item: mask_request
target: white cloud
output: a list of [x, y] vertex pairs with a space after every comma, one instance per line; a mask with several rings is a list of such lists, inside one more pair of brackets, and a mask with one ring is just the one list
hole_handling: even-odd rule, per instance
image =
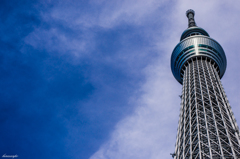
[[72, 27], [77, 27], [81, 26], [88, 27], [99, 26], [105, 28], [110, 28], [114, 27], [119, 24], [125, 22], [129, 24], [136, 24], [138, 25], [144, 23], [147, 17], [155, 12], [167, 2], [166, 0], [160, 0], [162, 1], [154, 0], [147, 0], [149, 1], [141, 0], [136, 1], [132, 0], [119, 0], [111, 1], [101, 0], [103, 1], [95, 0], [91, 0], [89, 4], [93, 12], [81, 11], [85, 9], [81, 7], [81, 3], [77, 1], [73, 1], [73, 5], [68, 5], [68, 2], [64, 3], [65, 2], [59, 3], [57, 7], [53, 8], [49, 15], [44, 15], [45, 19], [48, 19], [49, 17], [67, 22], [67, 23], [72, 25]]
[[[100, 1], [92, 0], [89, 4], [85, 4], [88, 9], [82, 7], [82, 4], [78, 1], [74, 1], [70, 4], [67, 2], [63, 1], [54, 5], [54, 6], [49, 12], [45, 12], [41, 14], [41, 18], [51, 27], [38, 27], [25, 38], [25, 43], [30, 45], [38, 49], [44, 49], [50, 52], [56, 52], [64, 54], [70, 54], [76, 57], [82, 57], [94, 50], [97, 49], [95, 45], [95, 41], [98, 40], [95, 36], [98, 29], [102, 31], [106, 30], [105, 31], [113, 29], [125, 23], [129, 25], [138, 26], [142, 25], [144, 26], [150, 18], [159, 21], [160, 18], [164, 18], [158, 10], [162, 7], [164, 7], [164, 1], [151, 0], [147, 1], [141, 0], [136, 3], [134, 0], [114, 1]], [[75, 37], [71, 36], [68, 36], [68, 29], [76, 33]], [[142, 34], [150, 34], [149, 37], [153, 38], [152, 34], [156, 34], [152, 31], [148, 30], [149, 31]], [[160, 15], [155, 14], [157, 11]]]
[[174, 151], [174, 146], [176, 134], [177, 123], [180, 105], [180, 100], [178, 96], [180, 93], [178, 89], [180, 85], [176, 82], [168, 68], [158, 64], [155, 64], [145, 69], [145, 71], [148, 76], [148, 81], [142, 88], [145, 93], [134, 103], [138, 105], [134, 113], [130, 116], [124, 119], [117, 124], [115, 130], [112, 135], [110, 141], [103, 145], [97, 153], [91, 157], [91, 159], [106, 158], [126, 159], [135, 158], [143, 159], [148, 158], [165, 158], [169, 156], [169, 153]]
[[79, 35], [74, 38], [69, 36], [65, 33], [57, 28], [45, 29], [41, 28], [37, 28], [24, 39], [26, 44], [33, 46], [35, 49], [44, 50], [45, 50], [49, 52], [55, 52], [63, 54], [70, 54], [76, 57], [76, 58], [84, 56], [92, 50], [93, 50], [95, 44], [92, 40], [94, 35], [90, 32], [86, 31], [80, 35]]

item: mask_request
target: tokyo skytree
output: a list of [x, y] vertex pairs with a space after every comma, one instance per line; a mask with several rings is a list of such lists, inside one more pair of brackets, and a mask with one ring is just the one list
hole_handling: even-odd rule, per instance
[[240, 159], [240, 133], [230, 105], [220, 80], [223, 76], [225, 72], [227, 63], [226, 57], [223, 49], [217, 41], [211, 38], [205, 30], [197, 26], [194, 19], [195, 12], [190, 9], [186, 13], [188, 20], [188, 27], [182, 34], [179, 42], [172, 52], [171, 61], [171, 69], [174, 76], [179, 83], [183, 85], [181, 99], [181, 105], [175, 151], [172, 155], [175, 159]]

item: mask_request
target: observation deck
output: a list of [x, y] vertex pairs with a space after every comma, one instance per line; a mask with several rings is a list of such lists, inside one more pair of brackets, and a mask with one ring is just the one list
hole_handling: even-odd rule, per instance
[[197, 27], [195, 22], [194, 19], [194, 14], [195, 14], [193, 10], [188, 10], [186, 14], [188, 18], [189, 22], [189, 27], [183, 32], [181, 36], [180, 41], [174, 49], [172, 53], [171, 60], [171, 69], [174, 76], [178, 82], [182, 84], [184, 71], [186, 67], [189, 63], [195, 59], [200, 58], [207, 59], [205, 60], [211, 61], [211, 62], [217, 70], [220, 78], [224, 75], [226, 69], [227, 63], [227, 62], [224, 50], [218, 42], [210, 37], [208, 33], [203, 29], [199, 27]]

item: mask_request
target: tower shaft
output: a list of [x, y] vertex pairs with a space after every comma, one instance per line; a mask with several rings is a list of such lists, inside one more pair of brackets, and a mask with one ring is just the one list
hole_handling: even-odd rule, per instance
[[208, 57], [201, 56], [190, 59], [184, 66], [183, 81], [180, 118], [179, 121], [177, 138], [175, 152], [175, 159], [240, 159], [240, 149], [239, 130], [227, 98], [221, 83], [219, 75], [217, 71], [215, 62]]

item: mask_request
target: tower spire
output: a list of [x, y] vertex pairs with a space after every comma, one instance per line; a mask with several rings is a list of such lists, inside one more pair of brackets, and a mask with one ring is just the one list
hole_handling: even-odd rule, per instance
[[194, 18], [195, 13], [194, 10], [190, 9], [186, 11], [186, 15], [188, 18], [188, 26], [189, 28], [195, 26], [196, 26], [196, 24]]

